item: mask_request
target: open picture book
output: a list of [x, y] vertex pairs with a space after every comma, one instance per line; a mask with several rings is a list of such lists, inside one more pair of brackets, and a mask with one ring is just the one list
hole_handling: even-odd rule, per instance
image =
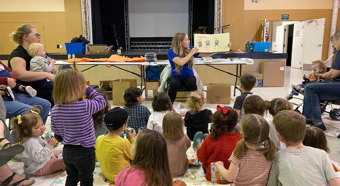
[[199, 52], [226, 52], [230, 50], [231, 49], [227, 46], [230, 42], [230, 34], [228, 33], [222, 33], [220, 34], [194, 34], [194, 47], [197, 47], [199, 50]]

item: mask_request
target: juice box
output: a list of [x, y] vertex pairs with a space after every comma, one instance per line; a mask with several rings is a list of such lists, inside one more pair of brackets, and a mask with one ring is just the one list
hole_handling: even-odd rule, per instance
[[230, 182], [226, 180], [221, 174], [217, 168], [212, 162], [211, 165], [211, 182], [216, 183], [228, 183]]

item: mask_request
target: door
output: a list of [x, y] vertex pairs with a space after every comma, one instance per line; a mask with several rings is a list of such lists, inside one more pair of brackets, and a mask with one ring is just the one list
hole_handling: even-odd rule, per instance
[[275, 54], [276, 53], [283, 53], [284, 45], [284, 40], [285, 26], [283, 25], [279, 26], [277, 26], [276, 29], [276, 40], [275, 38], [276, 42], [272, 44], [274, 44], [275, 51], [274, 49]]
[[317, 60], [322, 59], [322, 53], [324, 36], [325, 22], [325, 18], [321, 18], [321, 19], [308, 20], [306, 21], [304, 26], [303, 45], [302, 59], [303, 69], [306, 70], [311, 70], [311, 65], [313, 61]]
[[10, 40], [9, 35], [13, 32], [17, 30], [17, 28], [23, 24], [30, 24], [34, 26], [38, 31], [41, 35], [40, 41], [43, 45], [45, 44], [44, 39], [44, 32], [43, 23], [31, 23], [13, 22], [3, 22], [1, 23], [0, 24], [0, 54], [9, 54], [17, 47], [15, 43], [14, 43]]
[[305, 21], [302, 22], [294, 24], [293, 38], [292, 57], [291, 67], [296, 68], [302, 68], [302, 54], [303, 50], [302, 49], [304, 30]]

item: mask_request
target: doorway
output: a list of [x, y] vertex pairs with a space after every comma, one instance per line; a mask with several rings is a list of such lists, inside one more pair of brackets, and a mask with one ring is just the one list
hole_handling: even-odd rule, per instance
[[293, 45], [293, 38], [294, 28], [294, 24], [290, 24], [292, 25], [287, 25], [285, 29], [287, 30], [285, 31], [288, 31], [286, 39], [288, 40], [286, 41], [285, 42], [286, 46], [285, 48], [287, 49], [286, 53], [288, 54], [287, 63], [286, 61], [286, 66], [291, 66], [292, 53]]

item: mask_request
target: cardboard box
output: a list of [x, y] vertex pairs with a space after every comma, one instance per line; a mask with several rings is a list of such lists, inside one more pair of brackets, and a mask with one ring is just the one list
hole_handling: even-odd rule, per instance
[[110, 87], [109, 83], [110, 84], [112, 80], [106, 80], [104, 81], [100, 81], [99, 86], [105, 90], [107, 94], [108, 100], [112, 100], [112, 88], [110, 88]]
[[262, 75], [263, 73], [263, 87], [283, 87], [284, 85], [285, 72], [286, 62], [261, 62], [260, 71]]
[[231, 85], [227, 84], [220, 84], [210, 83], [207, 87], [207, 103], [224, 104], [230, 104], [231, 96]]
[[243, 73], [246, 74], [253, 74], [251, 75], [255, 76], [256, 80], [255, 86], [253, 87], [262, 87], [263, 78], [263, 74], [259, 74], [258, 72], [254, 72], [250, 71], [248, 72]]
[[147, 80], [149, 81], [145, 82], [145, 98], [146, 96], [145, 100], [148, 101], [153, 101], [154, 97], [158, 92], [157, 89], [159, 88], [160, 84], [158, 80]]
[[110, 82], [112, 85], [112, 97], [113, 105], [120, 106], [124, 105], [125, 101], [124, 98], [124, 94], [125, 90], [131, 87], [137, 87], [137, 80], [135, 79], [118, 79]]

